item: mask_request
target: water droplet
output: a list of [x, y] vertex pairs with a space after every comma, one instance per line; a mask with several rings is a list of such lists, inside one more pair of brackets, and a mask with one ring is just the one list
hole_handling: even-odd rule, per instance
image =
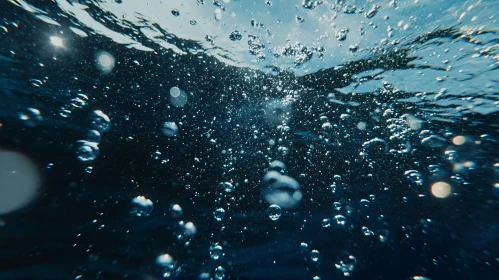
[[214, 214], [214, 218], [219, 222], [221, 222], [223, 219], [225, 215], [225, 210], [223, 208], [219, 208], [215, 210]]
[[176, 136], [178, 133], [178, 127], [176, 123], [174, 122], [165, 122], [163, 125], [162, 131], [165, 136], [172, 137]]
[[223, 251], [223, 247], [218, 243], [212, 244], [209, 250], [210, 257], [214, 260], [218, 260], [222, 258], [224, 255]]
[[279, 219], [281, 215], [282, 210], [280, 209], [282, 208], [275, 204], [273, 204], [269, 206], [266, 212], [267, 212], [268, 217], [273, 221], [275, 221]]
[[132, 208], [131, 213], [137, 216], [149, 216], [153, 209], [153, 202], [149, 199], [143, 196], [138, 196], [132, 199]]

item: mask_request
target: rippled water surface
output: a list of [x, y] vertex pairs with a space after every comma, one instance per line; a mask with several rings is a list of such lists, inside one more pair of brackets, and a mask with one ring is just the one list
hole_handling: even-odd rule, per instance
[[499, 121], [499, 1], [359, 0], [140, 0], [63, 0], [41, 1], [5, 0], [0, 3], [0, 279], [424, 279], [497, 279], [499, 263]]

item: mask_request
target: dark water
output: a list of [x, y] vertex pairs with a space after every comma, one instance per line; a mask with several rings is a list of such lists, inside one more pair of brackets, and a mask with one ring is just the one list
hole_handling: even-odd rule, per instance
[[[0, 203], [5, 205], [14, 200], [6, 151], [26, 155], [35, 165], [41, 181], [38, 193], [17, 207], [0, 212], [0, 279], [437, 279], [496, 279], [499, 272], [499, 224], [498, 81], [497, 24], [494, 16], [495, 2], [460, 2], [450, 8], [476, 6], [478, 22], [485, 16], [489, 25], [474, 29], [449, 17], [444, 25], [441, 18], [431, 27], [422, 26], [393, 44], [362, 45], [363, 54], [339, 62], [318, 59], [319, 49], [313, 49], [312, 59], [289, 65], [266, 48], [266, 59], [258, 64], [221, 45], [203, 51], [203, 42], [185, 39], [188, 29], [170, 30], [163, 26], [164, 40], [183, 50], [201, 50], [180, 55], [135, 32], [141, 27], [130, 22], [123, 26], [105, 7], [106, 1], [68, 1], [88, 5], [87, 13], [107, 27], [153, 50], [149, 52], [115, 40], [79, 23], [78, 18], [63, 12], [62, 1], [46, 3], [30, 2], [47, 14], [19, 7], [29, 2], [4, 1], [0, 8], [0, 77], [0, 161]], [[286, 164], [283, 173], [299, 182], [299, 192], [287, 184], [282, 192], [295, 195], [277, 200], [267, 197], [264, 177], [274, 159]], [[314, 10], [303, 8], [314, 1], [296, 1], [298, 13], [311, 13], [330, 9], [342, 11], [348, 3], [325, 1]], [[148, 215], [137, 216], [147, 209], [131, 202], [138, 195], [151, 200], [154, 210]], [[224, 4], [228, 14], [238, 2], [204, 1], [210, 11]], [[177, 86], [188, 98], [184, 106], [176, 103], [169, 90]], [[163, 131], [164, 122], [175, 122], [179, 133], [169, 138]], [[280, 218], [273, 220], [270, 204], [282, 205]], [[224, 250], [218, 259], [209, 253], [217, 242]], [[167, 268], [156, 260], [165, 253], [173, 259]], [[351, 3], [368, 8], [358, 14], [366, 21], [371, 4]], [[383, 8], [394, 7], [384, 3], [373, 19], [382, 19]], [[227, 62], [211, 51], [218, 48], [226, 53]], [[308, 53], [302, 48], [292, 55], [292, 61]], [[226, 215], [218, 222], [214, 214], [221, 207]], [[89, 35], [83, 36], [68, 29], [77, 26]], [[91, 138], [87, 133], [97, 129], [102, 139]], [[51, 24], [37, 18], [41, 14], [59, 23]], [[436, 6], [424, 6], [435, 14], [444, 11]], [[234, 188], [228, 190], [219, 183], [228, 181]], [[274, 0], [273, 7], [291, 4]], [[114, 60], [113, 67], [104, 67], [108, 59]], [[183, 213], [172, 210], [177, 203]], [[160, 11], [171, 18], [171, 10]], [[285, 206], [295, 200], [294, 208]]]

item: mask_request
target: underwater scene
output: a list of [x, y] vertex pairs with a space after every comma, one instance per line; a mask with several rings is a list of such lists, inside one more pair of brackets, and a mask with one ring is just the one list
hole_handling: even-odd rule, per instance
[[241, 279], [378, 280], [499, 279], [499, 0], [45, 0], [0, 0], [0, 279], [128, 279], [151, 280], [174, 279]]

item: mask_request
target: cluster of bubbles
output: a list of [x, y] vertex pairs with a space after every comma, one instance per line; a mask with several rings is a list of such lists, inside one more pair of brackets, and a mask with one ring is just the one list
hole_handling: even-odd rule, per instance
[[99, 148], [99, 144], [101, 140], [101, 134], [109, 131], [111, 127], [111, 122], [109, 117], [100, 110], [94, 110], [90, 115], [90, 124], [91, 128], [84, 139], [77, 141], [77, 146], [76, 155], [78, 160], [85, 163], [90, 163], [94, 161], [98, 156], [100, 152]]
[[266, 201], [281, 208], [288, 209], [295, 207], [302, 198], [302, 194], [300, 190], [300, 186], [298, 182], [291, 177], [284, 175], [286, 166], [282, 161], [273, 161], [269, 167], [269, 171], [264, 176], [261, 183], [263, 195]]
[[149, 216], [153, 210], [153, 202], [149, 199], [143, 196], [138, 196], [132, 199], [132, 208], [131, 212], [132, 214], [140, 217], [143, 216]]

